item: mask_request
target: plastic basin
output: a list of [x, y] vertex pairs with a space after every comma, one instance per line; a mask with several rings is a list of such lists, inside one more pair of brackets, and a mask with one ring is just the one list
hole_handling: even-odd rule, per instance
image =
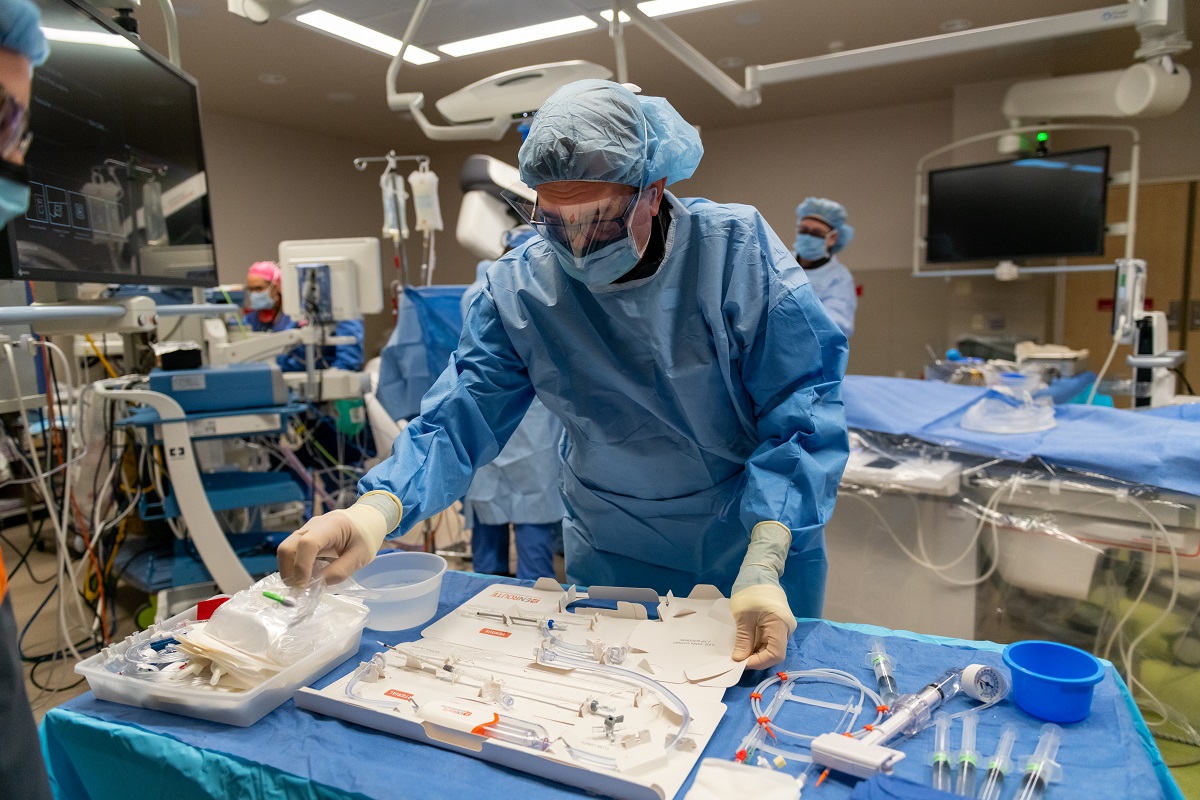
[[380, 556], [354, 574], [354, 579], [370, 592], [362, 598], [370, 612], [367, 624], [370, 628], [383, 631], [395, 631], [409, 629], [423, 624], [436, 615], [442, 580], [447, 567], [446, 561], [439, 555], [421, 552], [394, 552]]
[[1036, 640], [1012, 643], [1003, 650], [1003, 660], [1010, 670], [1012, 678], [1012, 698], [1019, 708], [1036, 718], [1055, 723], [1072, 723], [1081, 721], [1089, 715], [1095, 685], [1104, 677], [1104, 665], [1094, 656], [1080, 649], [1060, 643]]

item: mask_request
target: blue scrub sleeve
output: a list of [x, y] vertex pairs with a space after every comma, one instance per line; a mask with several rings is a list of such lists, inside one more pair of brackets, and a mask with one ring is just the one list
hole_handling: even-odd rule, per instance
[[328, 367], [350, 371], [357, 372], [362, 370], [364, 360], [363, 355], [364, 323], [360, 320], [349, 320], [336, 323], [334, 336], [354, 336], [355, 344], [335, 346], [334, 357]]
[[[331, 349], [334, 356], [322, 365], [322, 356], [318, 356], [317, 368], [333, 368], [355, 372], [361, 371], [364, 363], [363, 355], [364, 325], [361, 320], [349, 320], [336, 323], [333, 336], [353, 336], [356, 341], [352, 344], [323, 348], [326, 355]], [[300, 372], [308, 370], [304, 346], [299, 346], [277, 357], [277, 362], [283, 372]]]
[[472, 304], [461, 335], [458, 350], [421, 403], [421, 415], [412, 421], [394, 442], [392, 457], [372, 469], [358, 484], [360, 494], [376, 490], [387, 491], [398, 497], [406, 513], [393, 535], [401, 535], [418, 522], [439, 513], [466, 493], [477, 470], [497, 457], [524, 416], [535, 394], [526, 367], [513, 346], [487, 289]]
[[760, 521], [777, 520], [792, 529], [791, 556], [823, 548], [823, 528], [832, 514], [838, 486], [848, 455], [848, 439], [840, 386], [847, 362], [847, 339], [824, 311], [810, 285], [806, 284], [792, 288], [768, 311], [766, 321], [742, 362], [741, 376], [755, 403], [757, 431], [761, 442], [746, 463], [747, 484], [742, 498], [741, 520], [749, 532]]

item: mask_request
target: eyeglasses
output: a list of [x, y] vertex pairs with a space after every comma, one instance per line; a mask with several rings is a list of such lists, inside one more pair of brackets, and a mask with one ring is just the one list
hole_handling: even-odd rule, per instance
[[817, 238], [824, 239], [833, 231], [821, 231], [814, 228], [798, 227], [797, 232], [801, 235], [811, 236]]
[[22, 160], [30, 145], [33, 136], [28, 129], [29, 113], [28, 109], [0, 87], [0, 158], [10, 162], [16, 162]]
[[643, 193], [639, 191], [593, 203], [545, 205], [529, 201], [510, 191], [504, 191], [503, 195], [523, 221], [531, 226], [547, 241], [568, 249], [578, 257], [582, 257], [624, 236], [628, 230], [631, 218]]

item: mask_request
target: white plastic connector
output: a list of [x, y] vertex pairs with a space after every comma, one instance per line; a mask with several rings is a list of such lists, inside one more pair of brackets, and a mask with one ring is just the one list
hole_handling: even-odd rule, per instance
[[880, 773], [891, 774], [897, 764], [905, 758], [905, 753], [879, 745], [865, 743], [860, 740], [833, 733], [825, 733], [812, 740], [811, 751], [814, 762], [830, 769], [859, 778], [868, 778]]

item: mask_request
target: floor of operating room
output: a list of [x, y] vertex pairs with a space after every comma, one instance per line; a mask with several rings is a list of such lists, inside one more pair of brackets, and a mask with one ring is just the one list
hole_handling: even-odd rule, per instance
[[[44, 550], [31, 549], [27, 562], [10, 574], [9, 590], [19, 630], [23, 627], [45, 598], [53, 579], [57, 557], [49, 541]], [[26, 690], [36, 718], [39, 722], [48, 710], [87, 691], [88, 687], [73, 671], [74, 662], [69, 660], [26, 666]], [[1157, 742], [1168, 765], [1187, 765], [1172, 768], [1172, 772], [1185, 797], [1200, 800], [1200, 755], [1195, 748], [1159, 739]], [[27, 633], [23, 644], [26, 654], [47, 653], [55, 647], [57, 622], [56, 605], [51, 601], [37, 617]], [[117, 596], [117, 638], [122, 637], [136, 630], [135, 617], [147, 600], [146, 595], [126, 586]], [[22, 526], [6, 529], [0, 542], [6, 567], [13, 570], [30, 544], [27, 530]], [[1193, 719], [1200, 717], [1200, 696], [1192, 698], [1193, 707], [1178, 709]], [[469, 561], [452, 557], [448, 559], [451, 569], [469, 569]], [[561, 557], [555, 563], [562, 579]], [[46, 583], [36, 583], [31, 575]], [[52, 692], [41, 686], [59, 690]]]

